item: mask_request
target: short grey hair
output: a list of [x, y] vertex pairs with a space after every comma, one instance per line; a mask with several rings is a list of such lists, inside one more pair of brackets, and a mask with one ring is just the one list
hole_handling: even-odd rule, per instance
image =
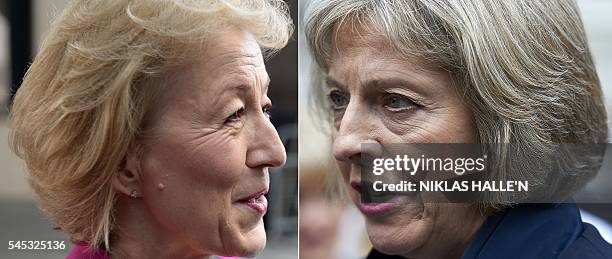
[[[467, 1], [459, 0], [323, 0], [311, 3], [306, 18], [305, 32], [308, 45], [316, 61], [315, 79], [321, 79], [327, 72], [332, 50], [332, 40], [339, 27], [351, 23], [356, 23], [378, 33], [387, 40], [397, 53], [407, 58], [420, 58], [450, 73], [456, 84], [461, 95], [473, 111], [479, 143], [517, 143], [527, 156], [544, 156], [552, 151], [551, 145], [558, 143], [607, 143], [607, 119], [600, 85], [588, 46], [577, 4], [572, 0], [522, 0], [506, 1], [484, 0]], [[320, 106], [324, 100], [322, 83], [317, 83], [314, 99]], [[502, 173], [499, 180], [515, 177], [525, 179], [528, 175], [506, 175]], [[508, 150], [496, 150], [502, 154]], [[494, 208], [501, 204], [489, 204]]]

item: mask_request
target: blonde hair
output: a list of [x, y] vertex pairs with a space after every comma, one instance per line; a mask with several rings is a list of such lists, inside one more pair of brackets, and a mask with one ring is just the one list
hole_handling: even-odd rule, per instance
[[[432, 65], [448, 72], [457, 83], [459, 92], [473, 112], [480, 143], [516, 143], [515, 148], [522, 151], [532, 162], [534, 157], [543, 157], [553, 152], [552, 143], [607, 143], [607, 119], [600, 85], [589, 50], [576, 2], [569, 0], [552, 1], [542, 0], [493, 1], [429, 0], [396, 0], [382, 1], [360, 0], [325, 0], [312, 3], [306, 16], [305, 31], [308, 45], [316, 61], [314, 76], [316, 81], [313, 98], [317, 107], [326, 107], [322, 79], [327, 72], [332, 50], [332, 42], [342, 25], [365, 28], [385, 38], [398, 54], [408, 59], [415, 58], [428, 61]], [[504, 161], [498, 161], [501, 175], [495, 179], [503, 180], [514, 177], [524, 179], [529, 177], [529, 172], [524, 170], [522, 175], [503, 175]], [[497, 154], [505, 154], [509, 151], [503, 145], [498, 145]], [[488, 204], [495, 208], [501, 204]]]
[[109, 238], [113, 229], [113, 213], [117, 194], [111, 184], [111, 180], [139, 132], [151, 102], [153, 89], [144, 82], [173, 65], [178, 64], [189, 56], [189, 46], [201, 46], [212, 32], [235, 26], [252, 33], [266, 54], [285, 46], [292, 32], [292, 24], [286, 4], [280, 0], [266, 1], [255, 0], [249, 1], [230, 0], [204, 1], [176, 0], [109, 0], [101, 1], [81, 0], [72, 2], [55, 21], [38, 54], [26, 75], [13, 103], [11, 141], [13, 150], [25, 161], [30, 175], [30, 182], [41, 208], [59, 228], [69, 234], [72, 240], [88, 241], [90, 246], [110, 249]]

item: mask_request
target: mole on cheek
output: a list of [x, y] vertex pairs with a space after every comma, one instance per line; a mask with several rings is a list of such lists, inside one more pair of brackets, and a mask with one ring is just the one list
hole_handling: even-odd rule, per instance
[[165, 189], [165, 185], [163, 183], [159, 183], [157, 186], [157, 187], [160, 191]]

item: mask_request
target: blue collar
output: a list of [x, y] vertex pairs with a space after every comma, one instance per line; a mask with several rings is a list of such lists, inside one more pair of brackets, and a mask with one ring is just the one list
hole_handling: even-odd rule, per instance
[[568, 203], [564, 204], [523, 204], [489, 216], [476, 235], [461, 259], [492, 258], [555, 258], [561, 255], [582, 233], [583, 227], [579, 211], [575, 204]]

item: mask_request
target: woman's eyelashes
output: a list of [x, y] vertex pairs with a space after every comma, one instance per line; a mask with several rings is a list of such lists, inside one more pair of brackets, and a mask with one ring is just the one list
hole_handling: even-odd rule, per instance
[[385, 93], [382, 98], [382, 102], [383, 107], [392, 112], [401, 112], [410, 110], [418, 107], [419, 105], [417, 104], [410, 98], [401, 94], [395, 93]]
[[232, 113], [231, 115], [226, 118], [224, 124], [233, 126], [241, 123], [243, 118], [246, 111], [244, 107], [241, 107], [241, 108]]
[[[401, 112], [411, 110], [422, 106], [418, 104], [409, 97], [398, 93], [385, 92], [381, 94], [380, 98], [373, 98], [374, 100], [378, 99], [378, 102], [372, 103], [375, 105], [381, 106], [385, 109], [392, 112]], [[328, 97], [331, 105], [331, 109], [336, 112], [340, 112], [346, 109], [350, 101], [349, 95], [339, 90], [333, 90], [329, 92]]]
[[[241, 107], [241, 108], [237, 110], [230, 115], [225, 119], [224, 124], [232, 126], [234, 126], [238, 125], [243, 122], [245, 116], [247, 111], [244, 107]], [[261, 108], [264, 115], [268, 120], [271, 119], [272, 114], [271, 109], [272, 111], [272, 105], [270, 104], [266, 104]]]
[[269, 119], [271, 119], [272, 115], [272, 106], [271, 104], [267, 104], [262, 107], [262, 110], [265, 116]]

